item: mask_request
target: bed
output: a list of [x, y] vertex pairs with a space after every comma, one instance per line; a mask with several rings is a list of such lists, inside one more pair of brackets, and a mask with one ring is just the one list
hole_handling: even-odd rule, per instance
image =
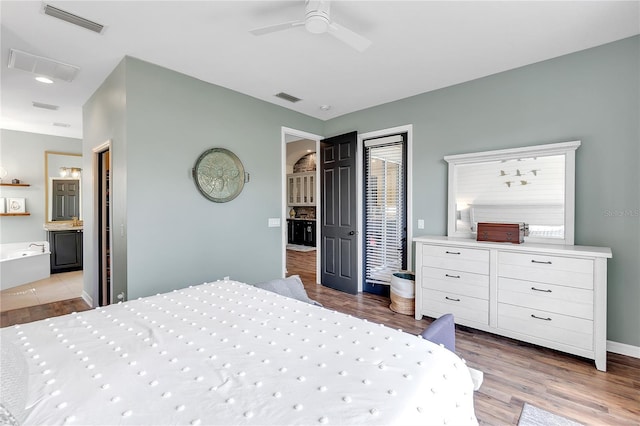
[[33, 425], [67, 424], [90, 425], [237, 424], [241, 425], [324, 424], [422, 424], [478, 424], [473, 410], [473, 384], [464, 362], [453, 353], [422, 338], [231, 280], [221, 280], [106, 307], [1, 329], [4, 402], [18, 422]]

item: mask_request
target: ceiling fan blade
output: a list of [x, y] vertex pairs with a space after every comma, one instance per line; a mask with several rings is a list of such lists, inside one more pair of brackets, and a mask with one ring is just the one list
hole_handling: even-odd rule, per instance
[[347, 28], [340, 25], [334, 22], [330, 22], [328, 29], [328, 32], [335, 37], [360, 52], [362, 52], [368, 48], [371, 44], [371, 41]]
[[291, 21], [286, 23], [277, 24], [255, 29], [249, 31], [254, 35], [258, 36], [274, 32], [285, 30], [299, 26], [303, 26], [305, 21]]

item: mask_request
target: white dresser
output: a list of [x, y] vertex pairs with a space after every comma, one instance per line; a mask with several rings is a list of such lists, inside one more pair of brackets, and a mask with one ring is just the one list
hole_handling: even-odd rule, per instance
[[596, 368], [606, 372], [606, 335], [607, 259], [612, 257], [610, 248], [532, 243], [516, 244], [480, 242], [469, 239], [438, 236], [416, 237], [416, 298], [415, 317], [420, 320], [423, 315], [436, 318], [445, 313], [452, 313], [459, 324], [596, 360]]

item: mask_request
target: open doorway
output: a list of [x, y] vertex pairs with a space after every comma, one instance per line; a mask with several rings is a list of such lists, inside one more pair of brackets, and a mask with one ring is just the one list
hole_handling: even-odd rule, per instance
[[319, 220], [318, 197], [319, 191], [317, 158], [318, 152], [319, 136], [290, 129], [283, 129], [283, 227], [284, 263], [283, 267], [285, 276], [299, 275], [306, 284], [319, 282], [318, 270], [319, 250], [319, 230], [316, 224]]
[[98, 286], [97, 299], [98, 306], [105, 306], [111, 304], [113, 300], [111, 276], [112, 264], [111, 199], [111, 160], [110, 143], [107, 142], [94, 150], [95, 160], [96, 206], [97, 216], [98, 238], [97, 254], [98, 256]]

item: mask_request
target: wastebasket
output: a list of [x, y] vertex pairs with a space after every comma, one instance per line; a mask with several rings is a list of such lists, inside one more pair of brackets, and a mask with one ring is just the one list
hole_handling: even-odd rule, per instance
[[393, 274], [391, 279], [390, 292], [391, 303], [389, 307], [392, 311], [402, 314], [409, 315], [414, 315], [415, 311], [415, 276], [413, 273], [401, 271]]

